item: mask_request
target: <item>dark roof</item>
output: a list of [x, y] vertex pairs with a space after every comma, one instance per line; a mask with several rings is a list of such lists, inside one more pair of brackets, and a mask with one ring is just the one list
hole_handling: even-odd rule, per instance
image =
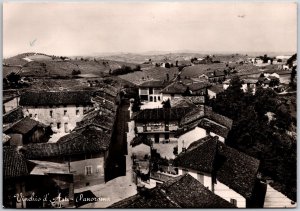
[[38, 125], [42, 125], [39, 122], [34, 120], [29, 117], [26, 117], [24, 118], [7, 129], [4, 132], [8, 134], [11, 133], [26, 134], [32, 130], [32, 129]]
[[180, 176], [170, 180], [150, 190], [146, 190], [142, 193], [137, 194], [133, 196], [116, 203], [110, 206], [110, 208], [233, 208], [234, 205], [225, 200], [211, 192], [198, 181], [191, 176], [187, 174], [186, 175]]
[[192, 108], [186, 107], [179, 107], [181, 108], [174, 107], [176, 108], [172, 108], [164, 109], [166, 108], [149, 109], [145, 109], [138, 112], [133, 118], [134, 120], [138, 122], [149, 121], [154, 121], [171, 120], [169, 121], [176, 120], [180, 120], [182, 116], [186, 115], [191, 109]]
[[214, 85], [209, 88], [208, 89], [217, 94], [224, 91], [223, 86], [222, 84], [216, 84], [218, 85]]
[[23, 114], [22, 107], [18, 107], [14, 109], [3, 115], [3, 124], [12, 123], [14, 123], [22, 119], [23, 118]]
[[133, 138], [130, 143], [131, 146], [134, 147], [138, 145], [143, 143], [144, 144], [150, 146], [152, 145], [152, 140], [146, 137], [142, 136], [137, 136]]
[[246, 198], [250, 198], [252, 195], [253, 189], [255, 185], [256, 180], [260, 161], [241, 152], [235, 149], [231, 148], [227, 146], [222, 142], [218, 142], [218, 153], [217, 162], [222, 164], [216, 169], [217, 175], [217, 179], [224, 184], [225, 184], [230, 188], [234, 190]]
[[216, 173], [216, 178], [218, 180], [246, 198], [251, 198], [253, 190], [256, 180], [260, 161], [234, 149], [227, 146], [223, 143], [217, 140], [217, 138], [212, 138], [206, 137], [195, 142], [190, 145], [186, 152], [183, 152], [175, 159], [175, 163], [179, 166], [183, 168], [187, 168], [207, 173]]
[[115, 115], [103, 114], [105, 113], [99, 110], [93, 110], [85, 115], [83, 119], [79, 122], [77, 124], [76, 128], [81, 128], [85, 127], [89, 125], [93, 125], [101, 128], [108, 131], [111, 131], [113, 127], [115, 120]]
[[168, 94], [184, 94], [188, 88], [191, 92], [192, 90], [191, 94], [196, 93], [198, 92], [196, 91], [205, 91], [205, 90], [210, 84], [206, 82], [194, 82], [196, 81], [188, 82], [184, 83], [184, 81], [176, 81], [166, 87], [161, 91], [161, 93]]
[[140, 84], [139, 87], [142, 88], [163, 88], [167, 86], [170, 82], [157, 80], [148, 80], [150, 81], [146, 81]]
[[198, 126], [210, 132], [212, 132], [216, 134], [221, 136], [222, 137], [226, 138], [230, 130], [229, 128], [221, 126], [221, 125], [215, 123], [210, 121], [207, 119], [204, 118], [199, 121]]
[[[181, 119], [180, 125], [183, 126], [187, 125], [195, 121], [205, 118], [212, 120], [230, 129], [231, 129], [233, 121], [230, 119], [226, 117], [221, 115], [214, 112], [211, 107], [205, 106], [201, 106], [194, 108]], [[197, 124], [193, 125], [196, 126], [197, 126]]]
[[117, 106], [116, 105], [116, 104], [108, 99], [104, 98], [100, 96], [95, 96], [97, 97], [93, 97], [92, 100], [93, 103], [97, 104], [98, 107], [103, 107], [112, 111], [116, 111]]
[[203, 172], [207, 172], [209, 173], [213, 171], [213, 165], [217, 148], [217, 146], [216, 148], [218, 138], [217, 137], [207, 136], [207, 137], [200, 139], [199, 140], [192, 143], [184, 153], [180, 153], [175, 159], [174, 162], [179, 166], [184, 168], [191, 169]]
[[44, 159], [42, 158], [61, 156], [68, 155], [72, 155], [88, 153], [97, 153], [103, 151], [107, 151], [109, 147], [110, 143], [110, 135], [91, 127], [87, 127], [80, 131], [75, 131], [59, 139], [57, 143], [47, 143], [29, 144], [25, 146], [21, 149], [27, 159]]
[[17, 151], [17, 147], [11, 146], [4, 146], [3, 149], [3, 171], [4, 179], [7, 179], [17, 177], [24, 176], [29, 174], [27, 165], [26, 160], [22, 154]]
[[32, 91], [28, 91], [21, 94], [20, 101], [20, 105], [25, 106], [37, 106], [48, 105], [46, 106], [53, 105], [82, 105], [91, 104], [91, 96], [95, 93], [92, 91], [42, 91], [36, 92]]

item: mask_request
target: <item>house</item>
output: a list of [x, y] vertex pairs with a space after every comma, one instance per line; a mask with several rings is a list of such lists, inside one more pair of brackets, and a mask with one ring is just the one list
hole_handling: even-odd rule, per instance
[[166, 81], [154, 80], [150, 80], [142, 83], [138, 86], [139, 88], [139, 96], [141, 100], [142, 101], [155, 102], [159, 102], [163, 100], [161, 92], [161, 90], [169, 84], [170, 83]]
[[207, 80], [212, 83], [222, 82], [226, 79], [226, 75], [223, 70], [213, 70], [215, 71], [211, 71], [204, 74], [208, 77], [205, 77], [209, 79]]
[[50, 125], [52, 129], [55, 133], [68, 133], [75, 128], [77, 122], [81, 120], [85, 112], [86, 112], [94, 106], [91, 101], [91, 97], [95, 93], [91, 91], [41, 91], [37, 92], [31, 91], [27, 91], [29, 92], [22, 93], [20, 99], [20, 104], [24, 109], [26, 114], [30, 117], [36, 120], [41, 122], [46, 125]]
[[242, 90], [245, 92], [249, 90], [252, 90], [253, 94], [256, 92], [257, 87], [258, 79], [252, 78], [244, 78], [246, 79], [242, 79]]
[[55, 143], [48, 143], [30, 144], [22, 147], [20, 150], [24, 155], [26, 159], [43, 161], [56, 162], [62, 164], [67, 164], [69, 167], [69, 173], [74, 174], [74, 188], [76, 189], [103, 183], [105, 182], [105, 166], [111, 139], [110, 134], [103, 132], [95, 127], [90, 126], [73, 132], [61, 138]]
[[[36, 162], [33, 162], [25, 159], [24, 155], [14, 146], [7, 146], [3, 148], [3, 163], [4, 181], [3, 185], [4, 203], [4, 208], [46, 208], [71, 207], [73, 202], [73, 174], [65, 173], [64, 171], [68, 170], [68, 166], [63, 167], [56, 163], [52, 165], [51, 174], [45, 164], [42, 165]], [[55, 200], [59, 196], [62, 201]], [[32, 198], [35, 200], [25, 200]]]
[[222, 84], [217, 84], [215, 85], [214, 85], [208, 88], [207, 90], [209, 99], [216, 98], [217, 94], [218, 94], [224, 91], [223, 86]]
[[174, 140], [174, 135], [178, 128], [179, 122], [184, 115], [192, 109], [188, 107], [182, 107], [178, 108], [176, 107], [174, 108], [168, 108], [146, 109], [142, 110], [138, 112], [132, 117], [135, 122], [135, 131], [138, 136], [145, 136], [150, 139], [155, 143], [169, 142]]
[[187, 175], [180, 176], [167, 181], [159, 186], [149, 190], [150, 189], [143, 188], [135, 195], [125, 199], [113, 204], [108, 208], [234, 208], [235, 206], [218, 196], [214, 194], [206, 188], [199, 182], [190, 175], [186, 174]]
[[206, 106], [202, 106], [194, 108], [188, 113], [182, 117], [177, 131], [174, 136], [179, 138], [177, 139], [178, 145], [178, 153], [182, 152], [190, 146], [194, 142], [198, 140], [207, 136], [217, 136], [220, 141], [224, 142], [228, 134], [231, 129], [233, 121], [230, 119], [217, 113], [213, 112], [211, 107]]
[[25, 117], [14, 124], [10, 126], [5, 128], [3, 132], [12, 138], [9, 141], [11, 145], [15, 145], [20, 146], [25, 145], [31, 143], [38, 143], [47, 142], [53, 133], [50, 127], [43, 124], [28, 117]]
[[6, 94], [6, 92], [3, 92], [3, 114], [7, 113], [12, 110], [16, 109], [19, 105], [20, 97], [19, 93], [12, 93]]
[[16, 108], [4, 114], [3, 115], [3, 125], [11, 124], [16, 122], [24, 118], [23, 108], [19, 106], [19, 107]]
[[190, 79], [183, 79], [185, 80], [176, 81], [165, 87], [161, 92], [163, 96], [163, 101], [170, 100], [172, 101], [174, 99], [179, 98], [183, 96], [206, 96], [207, 94], [207, 87], [211, 86], [210, 85], [210, 84], [206, 82], [202, 82], [194, 81]]
[[217, 137], [212, 137], [210, 136], [192, 143], [184, 152], [180, 153], [174, 161], [178, 168], [179, 175], [184, 175], [187, 173], [196, 179], [208, 189], [208, 190], [240, 208], [259, 207], [263, 207], [263, 200], [258, 200], [258, 195], [262, 193], [257, 192], [260, 182], [258, 178], [258, 172], [260, 161], [234, 149], [229, 147], [223, 143], [219, 141]]

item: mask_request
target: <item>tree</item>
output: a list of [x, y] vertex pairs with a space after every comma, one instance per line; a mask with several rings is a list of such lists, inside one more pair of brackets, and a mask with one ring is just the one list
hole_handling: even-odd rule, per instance
[[140, 100], [139, 96], [136, 96], [133, 103], [132, 108], [132, 112], [135, 112], [140, 111], [140, 107], [142, 104]]
[[20, 82], [21, 76], [20, 75], [15, 73], [16, 72], [12, 72], [6, 77], [9, 82], [14, 84], [18, 84], [19, 80]]

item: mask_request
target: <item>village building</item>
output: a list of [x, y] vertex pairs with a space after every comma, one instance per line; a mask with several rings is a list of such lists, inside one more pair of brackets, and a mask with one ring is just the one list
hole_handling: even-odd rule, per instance
[[165, 81], [154, 80], [150, 80], [145, 82], [144, 82], [138, 86], [139, 88], [139, 96], [141, 100], [141, 101], [154, 102], [159, 102], [163, 101], [163, 96], [162, 98], [161, 90], [169, 84], [169, 82]]
[[[69, 167], [56, 164], [47, 164], [36, 161], [30, 161], [25, 158], [23, 154], [19, 152], [18, 148], [14, 146], [5, 146], [3, 149], [3, 160], [4, 164], [3, 169], [3, 177], [4, 181], [3, 186], [3, 197], [4, 207], [17, 208], [55, 208], [72, 207], [74, 201], [73, 174], [66, 173]], [[51, 166], [51, 173], [49, 173], [49, 169]]]
[[45, 124], [46, 125], [50, 125], [52, 129], [55, 133], [68, 133], [75, 128], [77, 122], [78, 122], [82, 119], [84, 114], [94, 106], [91, 101], [91, 97], [94, 93], [90, 91], [41, 91], [37, 92], [29, 91], [22, 94], [20, 98], [20, 105], [23, 106], [26, 115], [32, 118]]
[[210, 71], [206, 73], [199, 76], [199, 78], [202, 78], [207, 80], [211, 83], [215, 83], [222, 82], [226, 79], [226, 75], [224, 71], [222, 70], [213, 70], [215, 71]]
[[131, 197], [125, 199], [113, 204], [108, 208], [234, 208], [235, 206], [213, 193], [205, 187], [198, 181], [191, 176], [187, 174], [169, 180], [159, 186], [149, 190], [150, 189], [142, 188], [139, 193]]
[[207, 136], [216, 136], [221, 142], [225, 142], [228, 134], [231, 129], [233, 121], [230, 119], [217, 113], [213, 112], [211, 107], [205, 106], [201, 106], [195, 108], [185, 115], [181, 119], [177, 132], [175, 133], [175, 137], [177, 137], [178, 147], [178, 153], [184, 151], [194, 142], [198, 140]]
[[207, 137], [192, 143], [184, 152], [180, 153], [174, 161], [178, 167], [179, 175], [184, 175], [187, 173], [196, 179], [208, 189], [208, 190], [226, 200], [239, 208], [262, 207], [263, 205], [266, 187], [258, 179], [259, 160], [253, 158], [230, 147], [219, 141], [217, 137]]
[[3, 92], [3, 114], [10, 112], [12, 110], [16, 109], [19, 105], [20, 100], [20, 96], [18, 92], [14, 93], [11, 93]]
[[20, 146], [32, 143], [40, 143], [47, 142], [50, 138], [50, 137], [53, 133], [50, 127], [43, 124], [28, 117], [26, 117], [11, 125], [4, 128], [3, 132], [10, 137], [9, 144], [12, 145]]
[[207, 90], [209, 99], [215, 98], [218, 96], [216, 95], [224, 91], [223, 86], [222, 84], [217, 84], [215, 85], [214, 85], [208, 88]]
[[153, 143], [165, 143], [177, 141], [174, 135], [178, 128], [179, 122], [184, 115], [192, 109], [188, 107], [183, 107], [179, 108], [175, 107], [176, 108], [171, 108], [167, 109], [163, 108], [153, 109], [145, 109], [138, 112], [132, 117], [135, 123], [135, 131], [138, 136], [145, 136], [153, 141]]
[[207, 89], [210, 85], [210, 83], [204, 82], [195, 81], [191, 79], [184, 79], [182, 80], [178, 80], [165, 87], [161, 92], [163, 96], [163, 101], [169, 100], [173, 100], [184, 96], [206, 96], [207, 94]]

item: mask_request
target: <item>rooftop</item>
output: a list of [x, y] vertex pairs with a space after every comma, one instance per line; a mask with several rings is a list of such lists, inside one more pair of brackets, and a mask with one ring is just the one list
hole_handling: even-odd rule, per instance
[[31, 117], [25, 117], [5, 130], [4, 132], [8, 134], [11, 133], [26, 134], [29, 132], [35, 127], [39, 125], [44, 126], [43, 124], [30, 118]]
[[230, 203], [218, 196], [214, 194], [206, 188], [199, 182], [191, 176], [187, 174], [182, 176], [176, 177], [150, 190], [145, 190], [142, 192], [133, 196], [116, 203], [109, 207], [111, 208], [233, 208], [234, 206]]
[[234, 149], [227, 146], [218, 140], [214, 137], [206, 137], [203, 139], [201, 139], [195, 142], [190, 145], [186, 152], [182, 152], [175, 160], [178, 166], [185, 168], [192, 169], [203, 172], [207, 173], [211, 173], [215, 172], [217, 180], [218, 180], [246, 198], [251, 198], [253, 190], [256, 180], [260, 161]]
[[140, 88], [163, 88], [167, 86], [170, 82], [158, 80], [149, 80], [144, 82], [143, 82], [140, 84], [139, 85]]

